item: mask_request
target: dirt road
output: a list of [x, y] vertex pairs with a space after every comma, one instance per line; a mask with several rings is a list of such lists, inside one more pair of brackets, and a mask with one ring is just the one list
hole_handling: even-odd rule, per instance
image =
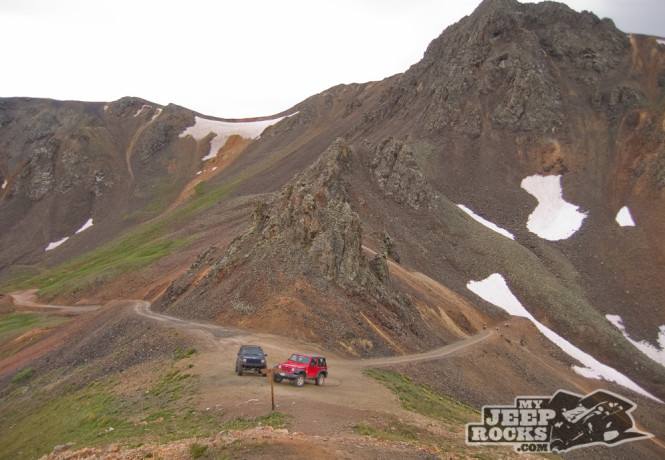
[[37, 289], [32, 289], [30, 290], [13, 292], [9, 294], [12, 298], [15, 305], [19, 305], [25, 307], [41, 308], [50, 309], [54, 309], [76, 314], [86, 313], [91, 311], [95, 311], [101, 308], [101, 306], [66, 306], [43, 304], [36, 302], [36, 295]]
[[[73, 313], [100, 310], [90, 315], [103, 314], [108, 309], [107, 315], [136, 316], [158, 328], [172, 328], [178, 330], [180, 336], [188, 336], [198, 352], [185, 360], [176, 361], [173, 366], [198, 377], [196, 408], [205, 411], [219, 411], [223, 419], [264, 416], [272, 410], [270, 379], [252, 372], [238, 376], [234, 371], [237, 350], [241, 344], [259, 344], [268, 354], [268, 366], [272, 367], [296, 352], [318, 353], [327, 356], [329, 376], [322, 387], [310, 382], [299, 388], [287, 381], [274, 384], [276, 410], [288, 416], [288, 438], [281, 443], [259, 444], [266, 452], [264, 458], [274, 458], [280, 452], [291, 453], [314, 449], [318, 454], [312, 458], [359, 458], [367, 460], [377, 458], [426, 458], [431, 456], [406, 443], [391, 444], [354, 434], [354, 426], [365, 423], [375, 426], [389, 427], [400, 422], [440, 435], [444, 439], [452, 437], [463, 442], [463, 423], [458, 427], [459, 433], [452, 435], [449, 427], [445, 428], [429, 418], [404, 409], [395, 395], [381, 383], [363, 373], [366, 368], [437, 359], [476, 346], [496, 334], [488, 330], [455, 343], [421, 354], [371, 359], [349, 359], [314, 344], [287, 337], [213, 325], [173, 317], [152, 311], [149, 301], [138, 300], [110, 302], [102, 307], [71, 307], [39, 304], [34, 297], [34, 291], [11, 293], [15, 305], [33, 308], [48, 308], [68, 316]], [[0, 368], [6, 372], [61, 346], [71, 340], [89, 333], [92, 323], [79, 315], [74, 319], [33, 345], [4, 360]], [[149, 368], [137, 368], [124, 374], [128, 387], [145, 379]], [[152, 448], [155, 452], [176, 450], [181, 442]]]
[[[328, 436], [348, 434], [352, 426], [362, 421], [396, 417], [423, 426], [431, 426], [431, 420], [403, 409], [395, 396], [383, 385], [362, 373], [365, 368], [384, 367], [396, 364], [436, 359], [476, 345], [492, 336], [495, 331], [487, 330], [460, 341], [425, 353], [374, 359], [349, 359], [313, 344], [291, 338], [224, 327], [176, 318], [152, 311], [149, 302], [140, 299], [122, 303], [135, 314], [162, 327], [176, 328], [193, 337], [198, 351], [189, 361], [194, 365], [188, 372], [199, 374], [201, 383], [199, 409], [223, 411], [231, 417], [243, 416], [248, 417], [264, 415], [271, 410], [271, 396], [269, 378], [249, 372], [239, 377], [234, 371], [237, 350], [241, 344], [259, 344], [268, 354], [268, 366], [272, 367], [295, 352], [319, 353], [327, 357], [329, 376], [322, 388], [308, 381], [304, 387], [298, 388], [287, 381], [274, 385], [277, 410], [292, 415], [291, 428], [311, 435]], [[11, 293], [15, 305], [62, 310], [67, 314], [96, 310], [101, 307], [90, 307], [43, 305], [36, 302], [33, 291]], [[32, 358], [61, 343], [67, 334], [53, 334], [43, 346], [33, 350], [25, 350], [14, 357], [20, 361]]]
[[298, 388], [286, 381], [275, 385], [276, 410], [293, 415], [292, 428], [310, 435], [330, 436], [349, 432], [350, 427], [362, 420], [383, 417], [388, 414], [425, 426], [431, 425], [431, 420], [403, 409], [395, 396], [386, 388], [375, 380], [364, 375], [362, 370], [372, 367], [383, 367], [395, 364], [436, 359], [475, 345], [490, 337], [495, 332], [487, 330], [460, 341], [425, 353], [374, 359], [346, 359], [310, 343], [275, 335], [257, 333], [179, 319], [153, 312], [147, 301], [136, 301], [134, 307], [135, 313], [165, 326], [188, 330], [199, 337], [199, 352], [194, 359], [194, 370], [201, 376], [201, 409], [220, 410], [239, 416], [254, 416], [264, 414], [271, 405], [270, 385], [268, 379], [258, 374], [246, 373], [242, 376], [235, 375], [234, 368], [237, 350], [241, 344], [260, 344], [268, 354], [269, 368], [288, 358], [293, 351], [320, 353], [327, 357], [329, 376], [322, 388], [308, 382], [304, 387]]

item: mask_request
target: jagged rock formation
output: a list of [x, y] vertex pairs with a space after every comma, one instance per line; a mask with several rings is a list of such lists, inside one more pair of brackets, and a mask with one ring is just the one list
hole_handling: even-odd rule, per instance
[[[446, 340], [456, 334], [446, 329], [434, 330], [435, 324], [424, 322], [407, 293], [391, 286], [387, 255], [398, 259], [392, 240], [385, 232], [379, 233], [385, 252], [369, 258], [363, 246], [364, 236], [362, 223], [357, 213], [353, 211], [346, 182], [361, 163], [356, 148], [338, 138], [311, 167], [297, 175], [278, 192], [256, 201], [249, 229], [233, 241], [223, 256], [216, 247], [202, 252], [193, 265], [169, 286], [154, 308], [174, 314], [193, 316], [211, 321], [240, 321], [247, 325], [274, 332], [281, 332], [282, 322], [260, 321], [276, 299], [300, 306], [296, 313], [289, 315], [289, 330], [307, 332], [330, 346], [338, 347], [341, 342], [345, 350], [354, 354], [380, 353], [390, 349], [402, 351], [433, 341]], [[303, 288], [293, 290], [298, 285], [310, 285], [334, 305], [323, 305], [320, 300], [312, 302]], [[340, 325], [334, 304], [344, 308], [344, 317], [353, 318], [350, 323]], [[399, 153], [402, 146], [389, 139], [385, 144], [392, 143]], [[399, 190], [408, 183], [393, 180]], [[385, 331], [385, 335], [377, 334], [376, 324]], [[353, 338], [363, 336], [362, 342]], [[408, 335], [410, 344], [403, 341]]]

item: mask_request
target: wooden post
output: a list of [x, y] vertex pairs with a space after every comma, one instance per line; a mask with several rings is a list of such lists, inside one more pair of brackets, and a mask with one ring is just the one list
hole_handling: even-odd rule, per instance
[[270, 379], [271, 395], [271, 410], [274, 411], [275, 409], [274, 387], [274, 381], [273, 377], [275, 370], [274, 368], [268, 368], [264, 369], [260, 369], [263, 374], [268, 374]]
[[275, 409], [274, 389], [274, 381], [273, 377], [274, 373], [274, 369], [270, 369], [269, 378], [270, 378], [271, 394], [271, 410], [274, 411]]

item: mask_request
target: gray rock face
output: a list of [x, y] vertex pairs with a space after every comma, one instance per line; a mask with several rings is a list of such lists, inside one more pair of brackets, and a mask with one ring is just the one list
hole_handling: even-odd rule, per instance
[[[560, 86], [559, 78], [562, 74], [588, 89], [593, 89], [598, 82], [619, 65], [624, 56], [631, 50], [628, 36], [616, 28], [611, 20], [601, 20], [589, 12], [580, 14], [559, 3], [522, 4], [512, 0], [486, 0], [480, 4], [474, 14], [451, 26], [430, 44], [422, 60], [413, 66], [384, 94], [378, 107], [365, 114], [364, 124], [395, 117], [405, 120], [415, 116], [429, 133], [435, 134], [447, 129], [476, 139], [480, 134], [484, 122], [490, 122], [493, 128], [520, 131], [550, 132], [563, 124], [566, 117], [562, 97], [568, 89]], [[604, 94], [599, 97], [607, 104], [611, 95]]]
[[367, 278], [367, 261], [362, 250], [362, 229], [359, 217], [350, 207], [347, 193], [342, 178], [342, 172], [348, 166], [350, 147], [342, 140], [336, 140], [313, 166], [297, 176], [283, 188], [274, 201], [258, 206], [254, 219], [253, 234], [260, 234], [263, 240], [271, 245], [291, 244], [305, 248], [311, 258], [324, 268], [325, 276], [331, 280], [341, 278], [364, 285]]
[[57, 140], [52, 139], [43, 146], [35, 148], [34, 152], [26, 168], [21, 172], [20, 179], [23, 184], [17, 184], [24, 187], [26, 195], [33, 201], [40, 200], [45, 196], [54, 188], [55, 182], [54, 170], [55, 168], [54, 157], [59, 145]]
[[400, 257], [398, 252], [394, 241], [390, 235], [386, 231], [377, 232], [371, 235], [378, 243], [382, 254], [396, 262], [400, 264]]
[[405, 203], [413, 209], [417, 209], [428, 204], [433, 194], [432, 190], [421, 171], [410, 148], [392, 138], [388, 138], [379, 146], [373, 149], [369, 166], [373, 172], [375, 178], [380, 189], [399, 203]]

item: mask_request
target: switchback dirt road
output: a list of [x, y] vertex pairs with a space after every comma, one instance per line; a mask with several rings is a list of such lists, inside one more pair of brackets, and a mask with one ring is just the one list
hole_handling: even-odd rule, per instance
[[[232, 417], [242, 416], [249, 417], [264, 415], [272, 409], [269, 378], [250, 372], [239, 377], [234, 371], [237, 349], [243, 344], [258, 344], [268, 353], [268, 366], [272, 367], [288, 358], [292, 352], [317, 353], [327, 357], [329, 376], [323, 386], [317, 386], [310, 381], [300, 388], [287, 381], [274, 384], [276, 409], [291, 416], [290, 429], [312, 436], [341, 436], [349, 434], [353, 426], [361, 422], [394, 417], [431, 429], [432, 420], [404, 410], [394, 394], [379, 382], [363, 374], [363, 369], [386, 367], [396, 364], [433, 360], [475, 346], [493, 335], [495, 331], [487, 330], [462, 340], [425, 353], [374, 359], [348, 359], [312, 344], [291, 338], [224, 327], [176, 318], [152, 311], [149, 302], [141, 300], [114, 302], [101, 307], [60, 306], [38, 304], [32, 291], [11, 293], [15, 306], [61, 310], [64, 314], [81, 313], [102, 308], [123, 308], [159, 327], [173, 328], [191, 336], [198, 352], [186, 361], [193, 366], [186, 371], [200, 376], [199, 409], [221, 411]], [[72, 332], [55, 333], [42, 340], [43, 345], [35, 344], [3, 362], [3, 371], [8, 371], [7, 366], [16, 367], [64, 343]]]
[[294, 415], [292, 422], [293, 429], [314, 435], [327, 436], [348, 432], [350, 427], [362, 420], [383, 416], [387, 413], [428, 426], [432, 421], [403, 409], [395, 396], [377, 381], [363, 374], [363, 369], [382, 367], [403, 363], [436, 359], [476, 345], [491, 336], [495, 331], [486, 330], [460, 341], [425, 353], [374, 359], [346, 359], [312, 344], [279, 336], [244, 331], [179, 319], [153, 312], [147, 301], [134, 301], [134, 309], [137, 314], [164, 326], [182, 329], [197, 335], [199, 346], [194, 368], [201, 377], [202, 386], [201, 390], [202, 408], [210, 410], [223, 410], [240, 416], [254, 416], [264, 414], [272, 407], [269, 379], [251, 372], [239, 377], [234, 371], [237, 349], [244, 344], [258, 344], [268, 353], [268, 366], [271, 367], [286, 359], [294, 352], [317, 353], [327, 357], [329, 376], [322, 388], [310, 382], [299, 388], [287, 381], [274, 385], [277, 410]]

